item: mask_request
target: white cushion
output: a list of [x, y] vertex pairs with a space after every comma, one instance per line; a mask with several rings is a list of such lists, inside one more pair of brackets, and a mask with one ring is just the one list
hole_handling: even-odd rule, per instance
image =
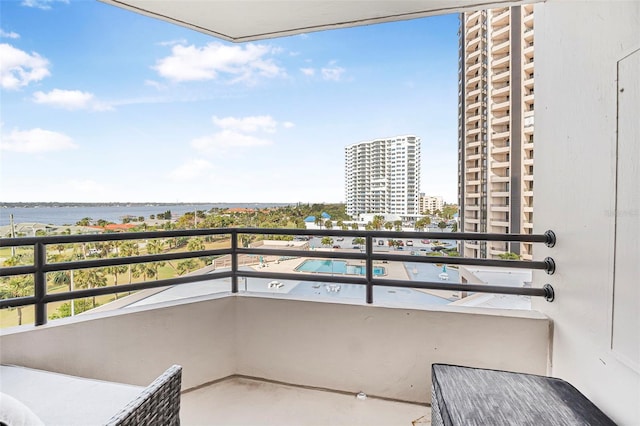
[[10, 426], [44, 426], [44, 424], [37, 415], [30, 410], [27, 406], [15, 398], [7, 394], [0, 392], [0, 423]]
[[0, 381], [2, 388], [2, 392], [9, 394], [26, 405], [48, 426], [62, 425], [67, 426], [80, 425], [84, 426], [104, 424], [144, 390], [144, 387], [123, 384], [90, 379], [22, 367], [1, 365], [0, 370]]

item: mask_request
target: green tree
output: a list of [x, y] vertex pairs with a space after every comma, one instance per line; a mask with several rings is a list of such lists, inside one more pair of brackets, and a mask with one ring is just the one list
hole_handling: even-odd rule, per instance
[[322, 228], [322, 223], [323, 225], [322, 218], [320, 216], [316, 216], [314, 222], [317, 227]]
[[354, 230], [358, 230], [359, 228], [358, 224], [355, 222], [354, 221], [351, 225], [351, 229]]
[[[137, 255], [139, 254], [139, 249], [138, 244], [132, 241], [124, 241], [119, 248], [119, 254], [125, 257]], [[132, 264], [127, 265], [129, 275], [129, 284], [133, 283], [132, 282]]]
[[187, 246], [187, 250], [192, 251], [201, 251], [205, 250], [205, 245], [202, 239], [198, 237], [194, 238], [191, 238], [188, 243]]
[[[34, 291], [33, 276], [22, 276], [13, 276], [7, 281], [2, 282], [0, 285], [0, 299], [23, 297], [33, 295]], [[18, 315], [18, 325], [22, 325], [22, 306], [16, 307]]]
[[71, 291], [71, 271], [56, 271], [52, 273], [52, 283], [56, 286], [64, 285], [68, 287], [68, 290]]
[[[71, 307], [70, 303], [66, 302], [59, 306], [56, 311], [49, 316], [50, 319], [56, 319], [63, 318], [71, 316]], [[74, 305], [74, 313], [76, 314], [84, 312], [90, 310], [92, 307], [87, 299], [78, 299], [73, 301]]]
[[384, 216], [382, 215], [375, 215], [373, 216], [372, 225], [375, 230], [381, 230], [383, 225], [385, 224]]
[[517, 254], [512, 252], [506, 252], [504, 253], [498, 255], [498, 256], [500, 259], [507, 260], [520, 260], [520, 255]]
[[333, 228], [333, 224], [331, 220], [326, 220], [328, 221], [325, 221], [324, 225], [326, 229], [331, 229]]
[[458, 231], [458, 227], [457, 222], [454, 222], [452, 226], [452, 232], [456, 232]]
[[396, 232], [397, 230], [398, 232], [402, 231], [402, 221], [400, 220], [395, 220], [393, 224]]
[[[90, 289], [107, 286], [107, 279], [103, 270], [101, 269], [86, 269], [77, 271], [74, 275], [74, 279], [75, 285], [79, 288], [85, 288]], [[94, 308], [96, 307], [95, 296], [92, 296], [92, 303]]]
[[353, 244], [356, 245], [361, 246], [365, 244], [365, 239], [361, 237], [357, 237], [353, 239]]
[[415, 225], [416, 229], [423, 230], [430, 224], [431, 224], [431, 220], [428, 216], [424, 216], [417, 221]]
[[330, 237], [323, 237], [321, 240], [321, 244], [324, 246], [330, 246], [333, 244], [334, 240]]
[[458, 206], [454, 204], [445, 204], [443, 207], [442, 216], [446, 219], [451, 220], [458, 210]]
[[177, 267], [177, 271], [179, 275], [182, 275], [189, 272], [197, 267], [197, 262], [193, 259], [188, 259], [178, 263]]
[[[128, 266], [132, 266], [130, 265], [115, 265], [113, 266], [107, 267], [106, 266], [105, 271], [110, 274], [113, 275], [114, 279], [114, 286], [117, 286], [119, 283], [119, 275], [124, 273], [128, 271]], [[119, 257], [115, 254], [113, 254], [109, 257]], [[119, 294], [115, 293], [115, 298], [118, 299], [118, 295]]]
[[89, 217], [86, 217], [76, 222], [76, 226], [90, 226], [93, 220], [93, 219]]
[[440, 228], [442, 232], [443, 230], [444, 232], [444, 228], [445, 229], [447, 225], [446, 222], [442, 221], [441, 220], [438, 224], [438, 228]]

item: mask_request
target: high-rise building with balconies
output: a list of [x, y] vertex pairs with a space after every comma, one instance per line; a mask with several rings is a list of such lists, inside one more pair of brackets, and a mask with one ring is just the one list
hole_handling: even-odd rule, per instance
[[[460, 15], [459, 60], [459, 197], [461, 230], [468, 232], [510, 233], [533, 233], [533, 161], [534, 59], [533, 4], [518, 6], [464, 13]], [[461, 248], [466, 257], [492, 258], [506, 252], [513, 252], [525, 259], [532, 259], [532, 247], [531, 243], [479, 242], [465, 242]]]
[[393, 214], [401, 217], [405, 220], [415, 220], [419, 214], [420, 168], [421, 161], [420, 138], [414, 135], [405, 135], [388, 138], [383, 138], [360, 142], [349, 145], [345, 148], [345, 178], [346, 212], [354, 218], [363, 213], [386, 214]]

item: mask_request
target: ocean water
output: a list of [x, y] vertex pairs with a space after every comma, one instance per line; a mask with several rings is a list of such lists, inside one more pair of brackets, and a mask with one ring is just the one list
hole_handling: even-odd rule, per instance
[[207, 211], [213, 208], [232, 208], [236, 207], [253, 208], [262, 208], [271, 207], [284, 204], [266, 204], [259, 203], [255, 204], [241, 203], [234, 204], [226, 203], [214, 203], [210, 204], [192, 204], [134, 205], [104, 206], [68, 206], [10, 207], [0, 206], [0, 226], [10, 225], [10, 215], [13, 215], [14, 223], [40, 223], [56, 225], [72, 225], [86, 217], [96, 220], [102, 219], [116, 223], [122, 223], [122, 218], [128, 215], [133, 216], [143, 216], [147, 220], [151, 214], [155, 215], [170, 210], [174, 218], [189, 212], [197, 210]]

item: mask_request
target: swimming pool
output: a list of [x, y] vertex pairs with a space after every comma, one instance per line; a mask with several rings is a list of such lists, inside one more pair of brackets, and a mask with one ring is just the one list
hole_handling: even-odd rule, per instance
[[[313, 259], [309, 259], [302, 262], [295, 270], [301, 272], [328, 273], [351, 275], [365, 275], [367, 267], [359, 265], [348, 265], [346, 261]], [[385, 275], [386, 272], [384, 267], [373, 267], [373, 276], [380, 276]]]

